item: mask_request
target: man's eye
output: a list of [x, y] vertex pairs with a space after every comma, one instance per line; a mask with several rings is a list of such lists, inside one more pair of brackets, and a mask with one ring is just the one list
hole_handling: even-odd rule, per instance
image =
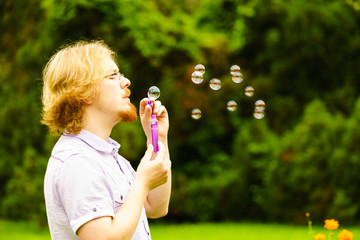
[[112, 79], [116, 79], [117, 75], [117, 73], [113, 73], [115, 74], [111, 74], [109, 77]]

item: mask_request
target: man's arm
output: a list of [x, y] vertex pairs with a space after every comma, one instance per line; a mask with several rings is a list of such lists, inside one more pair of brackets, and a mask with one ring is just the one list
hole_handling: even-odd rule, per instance
[[[166, 164], [170, 170], [171, 164], [168, 146], [168, 141], [169, 119], [168, 114], [166, 108], [162, 105], [160, 101], [154, 101], [153, 107], [151, 107], [147, 104], [149, 99], [145, 98], [141, 100], [140, 105], [139, 113], [144, 132], [147, 138], [147, 144], [150, 144], [152, 140], [151, 137], [151, 130], [150, 125], [151, 115], [155, 114], [157, 118], [158, 122], [158, 133], [159, 141], [165, 146], [166, 150]], [[168, 181], [164, 184], [150, 191], [145, 202], [145, 206], [146, 212], [148, 218], [157, 218], [167, 215], [171, 191], [171, 173], [169, 173]]]
[[153, 149], [152, 145], [150, 145], [139, 165], [137, 175], [133, 184], [123, 204], [114, 217], [101, 217], [90, 221], [81, 226], [77, 232], [78, 235], [81, 240], [103, 240], [122, 239], [131, 239], [138, 224], [143, 206], [150, 191], [155, 188], [165, 183], [169, 179], [168, 175], [170, 171], [166, 161], [167, 150], [161, 142], [159, 145], [159, 152], [153, 160], [151, 160]]
[[147, 198], [145, 202], [145, 207], [146, 213], [148, 218], [159, 218], [164, 216], [167, 215], [169, 206], [171, 191], [171, 163], [170, 159], [169, 152], [166, 140], [162, 140], [164, 141], [160, 141], [166, 146], [166, 164], [168, 164], [169, 170], [168, 178], [167, 182], [160, 186], [148, 192]]
[[90, 221], [81, 226], [77, 232], [78, 235], [81, 240], [91, 240], [102, 239], [106, 240], [115, 239], [130, 239], [134, 233], [139, 220], [141, 215], [142, 207], [146, 198], [148, 191], [142, 184], [135, 180], [135, 181], [124, 203], [114, 217], [101, 217]]

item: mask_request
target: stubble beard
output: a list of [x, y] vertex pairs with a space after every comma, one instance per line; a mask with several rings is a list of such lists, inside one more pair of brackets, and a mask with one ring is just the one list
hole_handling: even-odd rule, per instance
[[120, 115], [120, 121], [123, 122], [135, 122], [137, 119], [138, 118], [137, 111], [136, 107], [131, 103], [129, 103], [129, 109], [121, 112]]

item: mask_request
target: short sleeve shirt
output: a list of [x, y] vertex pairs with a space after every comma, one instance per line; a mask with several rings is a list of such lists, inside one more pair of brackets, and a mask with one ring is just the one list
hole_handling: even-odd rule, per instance
[[[136, 173], [127, 160], [118, 154], [120, 146], [118, 143], [110, 138], [106, 141], [88, 131], [82, 130], [79, 134], [75, 135], [70, 134], [62, 135], [54, 147], [46, 171], [44, 183], [44, 188], [47, 216], [52, 240], [71, 240], [79, 239], [76, 234], [77, 230], [84, 224], [93, 219], [105, 216], [109, 216], [114, 217], [117, 212], [121, 207], [130, 189], [135, 177]], [[146, 240], [151, 239], [148, 223], [144, 207], [132, 240]]]

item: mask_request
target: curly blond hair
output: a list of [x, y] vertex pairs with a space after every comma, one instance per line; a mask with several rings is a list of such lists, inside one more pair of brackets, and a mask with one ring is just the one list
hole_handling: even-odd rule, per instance
[[97, 88], [99, 81], [103, 78], [105, 67], [110, 57], [115, 62], [114, 52], [102, 41], [80, 41], [73, 44], [64, 46], [54, 54], [44, 68], [43, 73], [43, 85], [42, 102], [43, 104], [42, 123], [48, 126], [50, 133], [54, 135], [60, 135], [64, 133], [69, 133], [78, 134], [83, 127], [84, 119], [84, 107], [97, 93]]

